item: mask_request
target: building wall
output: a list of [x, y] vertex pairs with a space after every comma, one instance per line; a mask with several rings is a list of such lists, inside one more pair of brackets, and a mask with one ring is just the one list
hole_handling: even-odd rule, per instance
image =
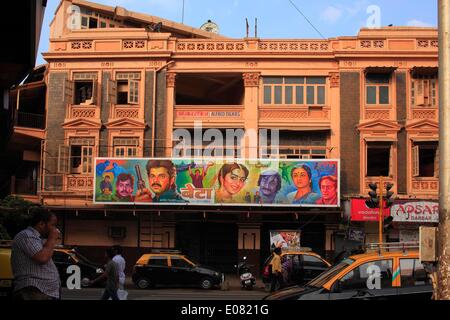
[[[153, 95], [154, 89], [154, 75], [155, 71], [145, 71], [145, 95], [144, 110], [145, 121], [147, 125], [144, 135], [145, 144], [144, 145], [144, 157], [150, 157], [153, 151], [152, 149], [152, 145], [151, 141], [152, 137], [152, 130], [154, 129], [153, 118], [153, 107], [154, 99]], [[155, 107], [156, 110], [156, 104]]]
[[341, 194], [355, 194], [359, 193], [359, 187], [360, 179], [359, 174], [360, 170], [359, 166], [360, 162], [359, 134], [356, 128], [360, 120], [360, 72], [340, 72], [340, 85], [341, 95], [340, 111], [341, 123], [346, 125], [340, 126], [341, 136], [340, 146], [341, 164]]
[[[400, 194], [407, 194], [407, 156], [407, 149], [406, 132], [403, 127], [402, 130], [398, 133], [397, 152], [398, 175], [397, 182], [398, 183], [397, 192]], [[406, 101], [408, 94], [407, 95], [406, 78], [406, 72], [397, 72], [396, 75], [396, 83], [397, 95], [396, 99], [397, 113], [397, 120], [400, 124], [404, 125], [406, 121], [407, 113], [407, 106]]]
[[[46, 139], [44, 155], [44, 166], [47, 173], [56, 174], [58, 169], [58, 165], [57, 160], [59, 143], [64, 140], [65, 135], [62, 126], [63, 125], [66, 113], [66, 103], [64, 95], [64, 88], [66, 80], [68, 77], [68, 72], [59, 72], [51, 71], [48, 76], [46, 118]], [[49, 176], [48, 180], [44, 182], [46, 187], [54, 185], [62, 184], [62, 180]]]

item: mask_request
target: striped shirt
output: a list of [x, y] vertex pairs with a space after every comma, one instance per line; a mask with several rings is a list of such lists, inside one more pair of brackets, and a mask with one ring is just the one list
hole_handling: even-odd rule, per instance
[[43, 293], [51, 297], [58, 298], [60, 297], [60, 279], [58, 271], [52, 259], [50, 259], [46, 264], [40, 264], [34, 261], [32, 257], [43, 249], [44, 241], [41, 237], [39, 232], [31, 227], [29, 227], [17, 234], [12, 243], [11, 264], [14, 277], [14, 291], [20, 290], [26, 287], [35, 287]]

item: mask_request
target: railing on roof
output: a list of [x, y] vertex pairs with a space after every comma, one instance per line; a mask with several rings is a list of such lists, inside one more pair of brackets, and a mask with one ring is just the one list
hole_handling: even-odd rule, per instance
[[380, 252], [385, 251], [389, 252], [390, 251], [400, 251], [398, 250], [405, 252], [409, 249], [409, 250], [414, 249], [419, 249], [419, 243], [417, 242], [394, 242], [392, 243], [374, 243], [366, 244], [365, 246], [366, 250], [377, 250]]

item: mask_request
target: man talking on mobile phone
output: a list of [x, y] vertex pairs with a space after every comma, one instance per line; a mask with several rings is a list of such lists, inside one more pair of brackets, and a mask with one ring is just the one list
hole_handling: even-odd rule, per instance
[[56, 215], [44, 209], [36, 208], [32, 215], [30, 226], [16, 235], [12, 243], [11, 264], [14, 277], [14, 289], [13, 298], [16, 300], [56, 300], [60, 299], [60, 279], [58, 271], [52, 259], [54, 249], [60, 236], [60, 231], [56, 228], [57, 220]]

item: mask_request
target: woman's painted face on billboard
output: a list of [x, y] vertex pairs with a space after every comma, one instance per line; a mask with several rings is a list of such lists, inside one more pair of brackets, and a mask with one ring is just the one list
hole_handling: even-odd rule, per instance
[[310, 187], [310, 179], [306, 171], [302, 168], [297, 168], [292, 170], [292, 179], [295, 186], [299, 189]]
[[228, 193], [233, 195], [239, 193], [245, 185], [246, 179], [245, 173], [242, 169], [237, 168], [226, 174], [224, 178], [223, 177], [222, 185]]

